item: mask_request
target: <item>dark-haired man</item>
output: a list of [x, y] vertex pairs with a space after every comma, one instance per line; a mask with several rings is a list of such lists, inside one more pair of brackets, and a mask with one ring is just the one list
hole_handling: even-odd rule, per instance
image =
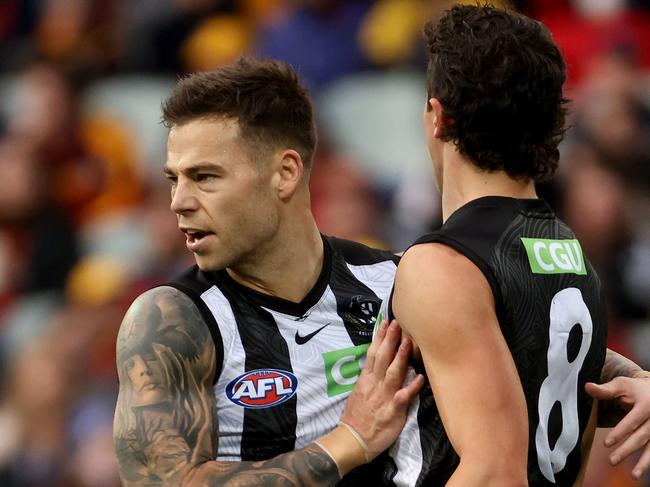
[[[454, 6], [438, 22], [425, 25], [428, 58], [427, 97], [424, 119], [427, 144], [442, 197], [443, 227], [419, 239], [401, 258], [388, 311], [412, 338], [426, 370], [428, 384], [421, 394], [417, 420], [421, 441], [415, 443], [419, 462], [414, 462], [415, 485], [502, 486], [571, 486], [580, 484], [596, 423], [596, 404], [585, 392], [586, 383], [600, 381], [606, 354], [606, 317], [600, 282], [573, 233], [536, 194], [535, 183], [554, 173], [559, 158], [558, 145], [564, 132], [565, 102], [563, 95], [566, 65], [545, 26], [524, 16], [489, 7]], [[400, 438], [398, 444], [414, 445], [410, 438]]]
[[[242, 60], [237, 63], [181, 80], [164, 106], [164, 120], [170, 128], [165, 172], [171, 184], [172, 208], [198, 265], [170, 284], [147, 291], [135, 301], [123, 321], [116, 346], [120, 385], [114, 433], [122, 481], [126, 487], [150, 485], [183, 486], [333, 485], [353, 468], [370, 462], [346, 477], [342, 484], [381, 483], [387, 448], [403, 428], [409, 403], [423, 383], [422, 376], [402, 386], [411, 349], [407, 338], [399, 347], [400, 331], [396, 324], [380, 326], [369, 349], [379, 305], [392, 284], [396, 267], [394, 255], [319, 234], [309, 209], [308, 174], [316, 139], [310, 100], [291, 69], [283, 63]], [[364, 373], [359, 373], [367, 351]]]

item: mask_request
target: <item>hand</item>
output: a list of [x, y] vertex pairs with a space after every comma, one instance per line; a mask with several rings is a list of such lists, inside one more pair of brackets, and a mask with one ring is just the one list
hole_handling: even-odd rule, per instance
[[632, 475], [636, 480], [640, 479], [650, 466], [650, 376], [636, 378], [618, 377], [602, 385], [591, 383], [586, 383], [586, 392], [597, 400], [615, 400], [616, 404], [628, 412], [625, 416], [607, 436], [605, 440], [605, 446], [614, 449], [610, 456], [610, 461], [614, 466], [636, 451], [642, 451], [641, 457], [633, 469]]
[[361, 437], [366, 444], [370, 459], [374, 458], [385, 450], [396, 440], [404, 426], [410, 403], [424, 384], [424, 378], [420, 373], [410, 383], [403, 387], [408, 362], [412, 349], [412, 341], [404, 336], [398, 349], [401, 333], [400, 327], [395, 320], [388, 326], [388, 321], [383, 321], [368, 351], [364, 368], [353, 391], [347, 400], [341, 421], [352, 427]]

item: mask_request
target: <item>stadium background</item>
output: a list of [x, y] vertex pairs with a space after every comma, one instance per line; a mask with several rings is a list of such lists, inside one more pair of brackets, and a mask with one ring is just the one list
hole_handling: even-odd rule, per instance
[[[131, 300], [149, 286], [163, 281], [192, 262], [168, 206], [168, 186], [162, 175], [166, 131], [160, 124], [160, 102], [181, 73], [213, 67], [248, 52], [290, 61], [310, 87], [316, 103], [320, 142], [312, 177], [313, 210], [323, 232], [402, 250], [416, 236], [439, 225], [439, 198], [434, 187], [420, 124], [424, 95], [421, 24], [451, 3], [445, 0], [239, 0], [2, 0], [0, 10], [0, 486], [118, 487], [110, 428], [116, 392], [114, 341], [121, 318]], [[509, 5], [547, 23], [566, 56], [569, 67], [568, 96], [572, 98], [569, 135], [562, 147], [561, 169], [555, 180], [539, 189], [576, 232], [606, 286], [610, 317], [610, 346], [650, 366], [650, 2], [614, 0], [520, 0]], [[650, 475], [642, 482], [632, 483], [628, 467], [609, 469], [605, 451], [596, 445], [586, 483], [588, 487], [650, 486]]]

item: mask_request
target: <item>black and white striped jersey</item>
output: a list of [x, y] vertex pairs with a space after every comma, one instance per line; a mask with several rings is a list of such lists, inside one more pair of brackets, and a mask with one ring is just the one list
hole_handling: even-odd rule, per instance
[[[543, 200], [531, 200], [489, 196], [469, 202], [451, 215], [440, 230], [420, 238], [414, 245], [436, 242], [452, 247], [472, 261], [483, 273], [491, 286], [500, 327], [515, 362], [527, 401], [530, 431], [529, 436], [528, 481], [531, 486], [573, 486], [584, 460], [581, 451], [582, 438], [588, 423], [593, 402], [583, 389], [586, 382], [599, 380], [606, 353], [607, 321], [600, 281], [572, 231], [560, 220]], [[400, 475], [409, 477], [406, 484], [418, 486], [444, 486], [457, 467], [459, 459], [446, 434], [429, 386], [427, 383], [419, 395], [416, 414], [409, 416], [405, 429], [392, 450], [398, 466], [397, 481]], [[390, 297], [381, 308], [382, 315], [392, 318]]]
[[[391, 290], [396, 269], [397, 257], [388, 252], [372, 249], [357, 243], [324, 236], [324, 262], [322, 271], [314, 287], [299, 304], [256, 292], [234, 281], [226, 271], [204, 273], [195, 266], [169, 284], [189, 295], [199, 308], [212, 333], [220, 360], [214, 390], [216, 401], [219, 433], [218, 460], [225, 461], [263, 460], [305, 446], [333, 429], [337, 424], [346, 400], [360, 373], [381, 303]], [[385, 453], [373, 462], [350, 473], [339, 485], [390, 485], [397, 472], [394, 462]]]

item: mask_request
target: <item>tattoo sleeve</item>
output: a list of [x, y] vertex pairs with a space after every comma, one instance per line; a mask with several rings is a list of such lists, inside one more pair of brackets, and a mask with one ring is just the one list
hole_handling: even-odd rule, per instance
[[633, 378], [644, 374], [643, 369], [631, 360], [612, 350], [607, 349], [606, 358], [601, 374], [601, 383], [609, 382], [615, 378], [620, 376]]
[[[650, 377], [650, 373], [644, 370], [631, 360], [612, 350], [607, 349], [605, 363], [602, 370], [600, 379], [601, 383], [606, 383], [618, 377], [638, 378], [639, 377]], [[624, 417], [627, 411], [614, 400], [609, 400], [600, 402], [598, 417], [598, 427], [614, 427]]]
[[162, 486], [227, 486], [232, 487], [265, 485], [276, 486], [329, 486], [340, 480], [337, 466], [328, 454], [316, 444], [260, 462], [215, 462], [218, 443], [218, 425], [212, 383], [217, 361], [215, 349], [207, 327], [192, 300], [175, 288], [161, 287], [146, 292], [135, 301], [123, 320], [117, 340], [117, 366], [120, 385], [114, 424], [114, 439], [122, 483], [127, 487]]

